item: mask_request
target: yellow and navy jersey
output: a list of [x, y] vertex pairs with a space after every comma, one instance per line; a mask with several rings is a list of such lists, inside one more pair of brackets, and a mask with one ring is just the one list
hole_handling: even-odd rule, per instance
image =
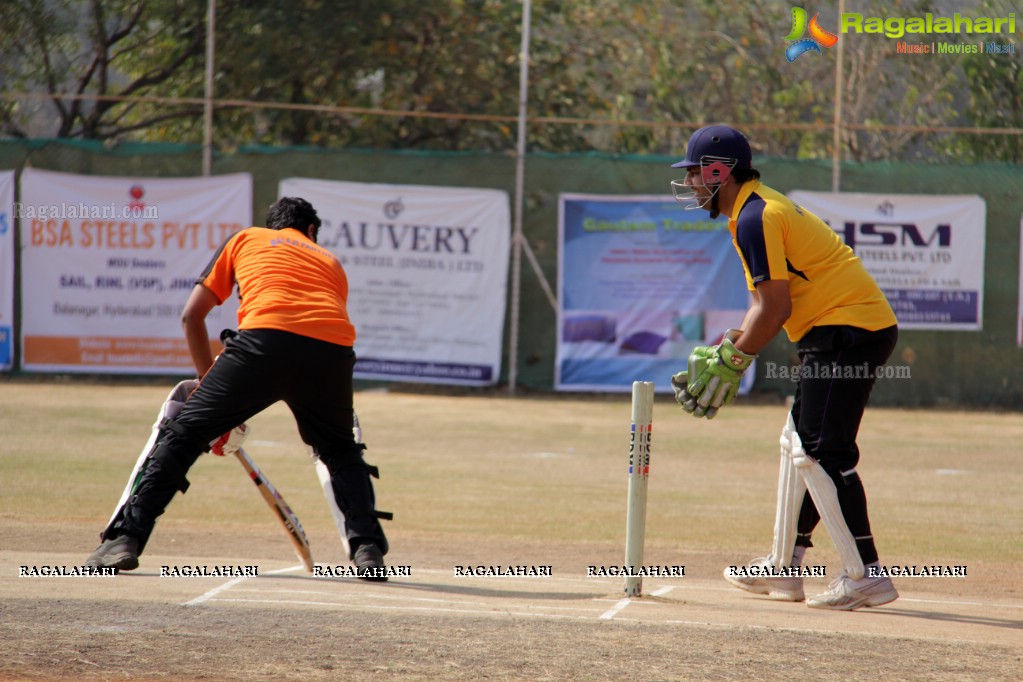
[[337, 257], [295, 229], [274, 230], [261, 227], [251, 227], [235, 234], [223, 243], [203, 273], [200, 282], [212, 291], [221, 303], [228, 298], [237, 283], [239, 296], [238, 329], [272, 329], [281, 330], [345, 346], [353, 346], [356, 336], [355, 329], [348, 316], [347, 309], [348, 281]]
[[885, 296], [857, 256], [823, 220], [793, 202], [788, 197], [752, 179], [741, 186], [733, 208], [734, 215], [729, 223], [734, 245], [742, 260], [749, 289], [766, 280], [788, 280], [793, 311], [783, 326], [790, 340], [797, 341], [816, 325], [848, 325], [874, 331], [895, 325], [897, 320]]

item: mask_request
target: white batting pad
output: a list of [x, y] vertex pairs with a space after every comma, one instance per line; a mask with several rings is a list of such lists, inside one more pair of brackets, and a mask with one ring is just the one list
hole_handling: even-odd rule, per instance
[[174, 418], [182, 409], [186, 400], [199, 383], [196, 379], [180, 381], [170, 393], [162, 405], [155, 421], [152, 427], [149, 439], [142, 450], [131, 473], [126, 486], [112, 516], [108, 522], [107, 528], [116, 520], [122, 508], [130, 496], [137, 477], [145, 461], [155, 446], [160, 432], [160, 426], [164, 419]]

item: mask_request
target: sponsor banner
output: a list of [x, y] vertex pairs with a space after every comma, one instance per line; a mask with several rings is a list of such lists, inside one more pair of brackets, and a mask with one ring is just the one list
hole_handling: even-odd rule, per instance
[[934, 196], [930, 195], [897, 195], [793, 191], [788, 196], [823, 219], [851, 246], [887, 296], [902, 329], [960, 330], [981, 330], [982, 324], [986, 205], [982, 197], [971, 195]]
[[15, 250], [13, 209], [14, 205], [15, 171], [1, 171], [0, 176], [0, 371], [11, 370], [13, 361], [14, 291], [14, 254]]
[[[559, 390], [617, 392], [631, 391], [633, 381], [653, 381], [658, 392], [671, 392], [670, 377], [685, 368], [693, 347], [718, 344], [727, 328], [739, 327], [750, 302], [741, 263], [735, 252], [725, 218], [712, 221], [703, 211], [684, 211], [671, 196], [625, 196], [560, 194], [559, 206], [559, 299], [555, 388]], [[750, 390], [755, 370], [745, 374], [741, 392]]]
[[[175, 179], [73, 175], [25, 168], [21, 177], [20, 201], [14, 208], [20, 227], [22, 255], [22, 365], [25, 370], [40, 371], [160, 374], [194, 373], [181, 328], [180, 315], [186, 299], [215, 251], [229, 236], [251, 224], [252, 183], [250, 174]], [[237, 327], [237, 300], [235, 295], [212, 311], [207, 322], [214, 348], [221, 329]]]
[[510, 231], [508, 194], [499, 190], [357, 183], [290, 177], [280, 183], [280, 196], [301, 196], [312, 203], [323, 221], [317, 242], [339, 256], [349, 281], [348, 311], [357, 331], [355, 378], [444, 384], [491, 385], [499, 380], [506, 301]]

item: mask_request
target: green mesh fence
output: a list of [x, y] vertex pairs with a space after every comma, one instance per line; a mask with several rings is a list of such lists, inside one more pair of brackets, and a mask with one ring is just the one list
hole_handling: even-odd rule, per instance
[[[911, 380], [882, 380], [876, 385], [873, 404], [913, 406], [936, 405], [1023, 409], [1023, 351], [1016, 342], [1021, 217], [1023, 213], [1023, 167], [1011, 165], [947, 166], [901, 163], [847, 164], [842, 167], [842, 191], [929, 194], [975, 194], [984, 197], [987, 207], [983, 331], [971, 332], [903, 331], [891, 363], [910, 366]], [[515, 158], [506, 154], [397, 152], [362, 150], [243, 148], [214, 158], [213, 173], [250, 172], [254, 182], [254, 215], [259, 217], [276, 197], [278, 182], [288, 176], [365, 182], [495, 188], [514, 196]], [[524, 232], [552, 288], [557, 282], [557, 204], [559, 193], [630, 194], [669, 194], [668, 181], [678, 174], [668, 167], [673, 158], [585, 154], [563, 155], [536, 154], [526, 157]], [[108, 147], [96, 142], [34, 141], [0, 141], [0, 169], [36, 168], [97, 175], [186, 176], [200, 175], [201, 153], [196, 146], [131, 144]], [[556, 317], [535, 274], [523, 258], [517, 383], [531, 389], [550, 390], [553, 386], [556, 328]], [[755, 158], [765, 183], [784, 193], [795, 189], [830, 191], [832, 166], [826, 162]], [[792, 365], [795, 348], [781, 335], [763, 352], [761, 368], [769, 362]], [[756, 389], [790, 395], [794, 386], [786, 379], [766, 379], [761, 370]], [[508, 358], [504, 357], [502, 382], [507, 380]]]

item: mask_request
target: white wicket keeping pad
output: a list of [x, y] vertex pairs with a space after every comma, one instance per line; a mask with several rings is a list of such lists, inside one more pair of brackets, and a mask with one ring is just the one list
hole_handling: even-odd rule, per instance
[[[787, 451], [795, 468], [801, 476], [842, 560], [847, 574], [854, 580], [862, 579], [865, 571], [855, 540], [846, 522], [838, 500], [837, 490], [833, 481], [817, 461], [808, 455], [804, 449], [790, 412], [781, 440], [783, 455]], [[792, 547], [788, 547], [788, 557], [787, 562], [791, 557]], [[791, 513], [797, 516], [799, 509], [795, 508]]]

